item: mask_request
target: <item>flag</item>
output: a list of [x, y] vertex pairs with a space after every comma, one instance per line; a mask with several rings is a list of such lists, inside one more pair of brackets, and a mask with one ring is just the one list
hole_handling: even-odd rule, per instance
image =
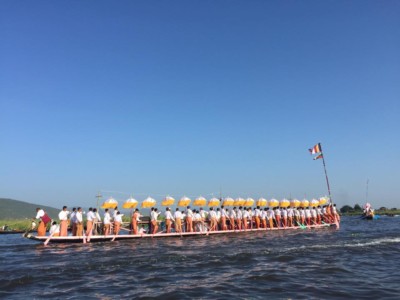
[[310, 153], [312, 154], [316, 154], [322, 152], [321, 144], [320, 143], [316, 144], [312, 149], [309, 149]]
[[317, 156], [313, 158], [313, 160], [317, 160], [318, 159], [323, 158], [323, 154], [322, 153]]

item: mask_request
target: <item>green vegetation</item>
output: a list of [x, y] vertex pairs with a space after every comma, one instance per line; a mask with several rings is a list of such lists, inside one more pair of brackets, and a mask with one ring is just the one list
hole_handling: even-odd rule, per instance
[[5, 219], [1, 219], [0, 222], [0, 227], [7, 225], [9, 230], [25, 230], [31, 227], [31, 224], [32, 220], [30, 219], [19, 219], [13, 220]]
[[[340, 210], [341, 214], [344, 215], [350, 216], [355, 215], [362, 215], [363, 211], [363, 209], [359, 204], [355, 204], [354, 207], [352, 207], [348, 205], [343, 206]], [[375, 213], [378, 215], [399, 215], [400, 213], [400, 209], [394, 208], [389, 209], [385, 207], [380, 207], [379, 209], [375, 209]]]

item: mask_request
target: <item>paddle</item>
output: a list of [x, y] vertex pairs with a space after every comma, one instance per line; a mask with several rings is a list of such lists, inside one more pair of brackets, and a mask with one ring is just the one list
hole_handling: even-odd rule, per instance
[[296, 222], [301, 229], [306, 229], [307, 227], [299, 222], [296, 221]]
[[51, 238], [52, 238], [55, 233], [54, 231], [53, 233], [49, 235], [49, 236], [44, 243], [44, 246], [46, 246], [49, 242]]

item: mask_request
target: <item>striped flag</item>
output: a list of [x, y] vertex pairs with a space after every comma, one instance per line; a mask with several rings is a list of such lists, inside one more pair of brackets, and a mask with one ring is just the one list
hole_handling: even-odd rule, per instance
[[308, 150], [311, 152], [309, 153], [313, 154], [317, 154], [322, 152], [321, 144], [319, 143], [317, 144], [312, 148]]
[[313, 158], [313, 160], [317, 160], [318, 159], [323, 158], [323, 154], [322, 153], [317, 156]]

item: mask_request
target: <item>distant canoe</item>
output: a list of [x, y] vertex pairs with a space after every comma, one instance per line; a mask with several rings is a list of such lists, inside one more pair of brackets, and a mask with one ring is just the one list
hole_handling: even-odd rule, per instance
[[[167, 233], [145, 234], [139, 234], [135, 235], [131, 234], [117, 235], [110, 235], [106, 236], [102, 235], [95, 235], [90, 237], [90, 243], [95, 242], [108, 242], [116, 240], [120, 241], [127, 240], [136, 240], [144, 238], [167, 238], [178, 237], [203, 236], [223, 234], [231, 234], [229, 235], [243, 234], [255, 232], [265, 232], [286, 230], [311, 229], [336, 228], [336, 224], [322, 224], [320, 225], [310, 225], [301, 227], [297, 226], [293, 227], [267, 228], [240, 230], [232, 230], [200, 232]], [[42, 236], [38, 237], [29, 233], [24, 235], [24, 237], [38, 242], [45, 242], [47, 239], [49, 243], [84, 243], [84, 237], [71, 236], [57, 237]]]
[[0, 230], [0, 234], [16, 234], [23, 233], [26, 231], [22, 230]]

